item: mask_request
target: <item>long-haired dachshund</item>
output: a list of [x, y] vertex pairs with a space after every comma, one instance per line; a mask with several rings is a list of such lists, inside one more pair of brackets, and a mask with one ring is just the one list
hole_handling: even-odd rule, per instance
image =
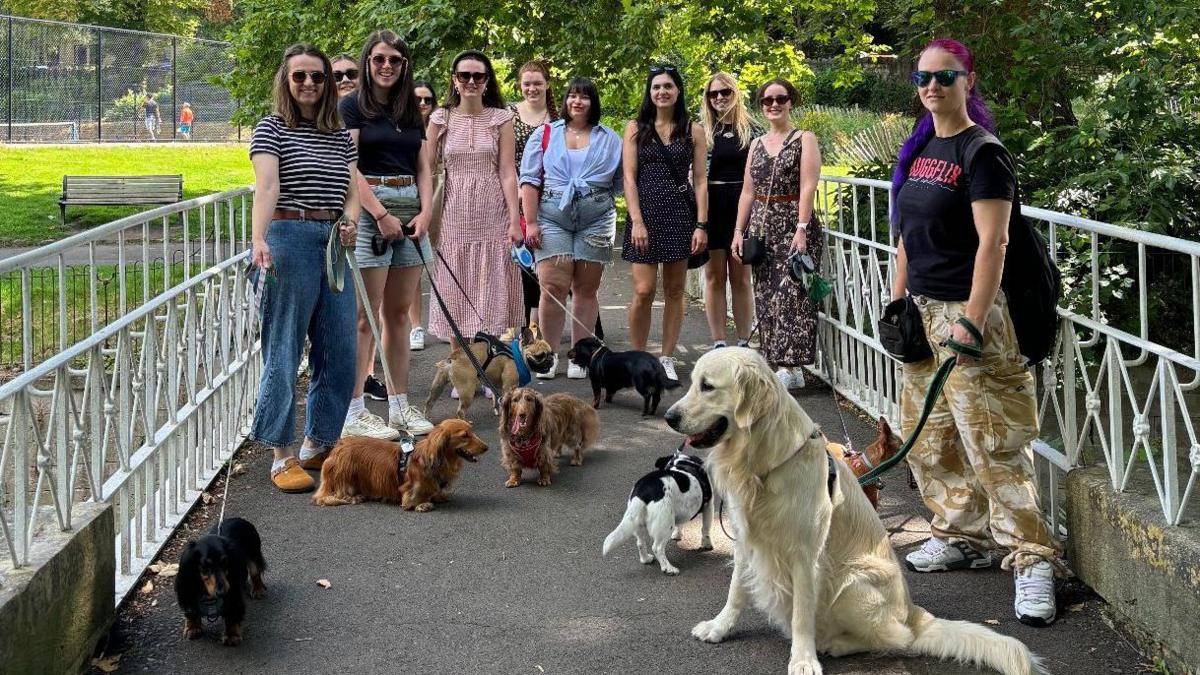
[[557, 471], [557, 460], [565, 446], [573, 451], [571, 466], [581, 466], [583, 451], [591, 446], [598, 434], [599, 418], [594, 409], [581, 399], [564, 393], [557, 393], [544, 397], [534, 389], [523, 387], [512, 390], [502, 398], [499, 429], [502, 452], [501, 463], [509, 476], [505, 487], [514, 487], [520, 484], [522, 468], [536, 468], [539, 474], [538, 485], [550, 486], [552, 474]]
[[320, 487], [311, 500], [316, 504], [326, 506], [360, 503], [365, 500], [378, 500], [390, 503], [401, 503], [403, 510], [431, 511], [435, 502], [445, 502], [449, 498], [445, 491], [456, 478], [465, 462], [475, 463], [488, 447], [473, 431], [469, 422], [458, 419], [448, 419], [437, 425], [424, 439], [417, 443], [400, 480], [398, 469], [401, 458], [400, 444], [364, 437], [346, 437], [335, 446], [322, 466]]
[[228, 518], [212, 527], [207, 534], [187, 544], [180, 557], [178, 573], [175, 578], [174, 587], [178, 603], [185, 616], [184, 636], [189, 639], [199, 638], [203, 633], [201, 618], [206, 617], [212, 620], [219, 616], [224, 620], [223, 644], [236, 647], [242, 640], [241, 628], [246, 608], [243, 592], [248, 578], [250, 582], [250, 594], [255, 598], [263, 598], [267, 592], [261, 576], [266, 566], [261, 550], [261, 540], [254, 526], [242, 518]]

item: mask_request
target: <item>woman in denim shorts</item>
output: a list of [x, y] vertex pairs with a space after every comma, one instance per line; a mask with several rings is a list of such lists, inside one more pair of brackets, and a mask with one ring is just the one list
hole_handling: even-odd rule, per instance
[[[432, 181], [420, 160], [424, 139], [421, 114], [414, 91], [410, 55], [406, 44], [395, 33], [382, 29], [369, 36], [360, 58], [361, 85], [356, 95], [344, 97], [339, 106], [343, 119], [359, 150], [359, 187], [363, 202], [355, 252], [370, 302], [370, 308], [359, 307], [356, 381], [343, 433], [390, 440], [399, 436], [401, 431], [417, 436], [429, 433], [433, 427], [408, 400], [410, 305], [422, 271], [422, 261], [433, 258], [427, 235], [429, 215], [420, 208], [432, 198]], [[382, 317], [382, 346], [392, 372], [383, 379], [388, 388], [388, 421], [365, 409], [363, 393], [365, 378], [375, 358], [375, 344], [367, 313]]]
[[[589, 328], [596, 325], [599, 309], [597, 294], [605, 263], [611, 262], [616, 220], [614, 198], [622, 192], [622, 137], [599, 122], [602, 108], [598, 92], [591, 79], [575, 78], [569, 85], [562, 104], [561, 119], [552, 123], [547, 149], [542, 153], [540, 133], [531, 135], [524, 152], [521, 169], [522, 202], [527, 221], [526, 242], [534, 251], [542, 292], [538, 310], [540, 325], [547, 343], [556, 347], [560, 342], [566, 315], [561, 306], [570, 290], [573, 295], [572, 343], [590, 335]], [[586, 377], [586, 370], [571, 363], [568, 367], [567, 377], [575, 379]], [[557, 353], [552, 369], [538, 378], [552, 379], [557, 371]]]
[[[337, 115], [337, 96], [330, 78], [332, 67], [325, 55], [311, 45], [296, 44], [286, 50], [273, 87], [273, 113], [257, 124], [251, 139], [250, 154], [256, 176], [252, 220], [252, 261], [258, 270], [254, 283], [261, 293], [263, 368], [250, 438], [274, 449], [271, 480], [284, 493], [312, 490], [314, 482], [301, 466], [326, 452], [339, 439], [354, 379], [354, 352], [345, 346], [354, 339], [355, 301], [348, 274], [343, 273], [341, 293], [333, 291], [327, 274], [326, 247], [333, 228], [338, 226], [343, 246], [354, 243], [359, 206], [355, 182], [357, 152]], [[305, 336], [311, 343], [309, 360], [311, 368], [303, 443], [298, 462], [289, 448], [295, 438], [295, 402], [297, 371]]]

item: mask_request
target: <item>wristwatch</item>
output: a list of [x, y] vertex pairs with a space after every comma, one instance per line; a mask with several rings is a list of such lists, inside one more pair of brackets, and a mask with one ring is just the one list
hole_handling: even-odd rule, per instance
[[707, 230], [707, 221], [697, 221], [694, 228], [703, 231]]

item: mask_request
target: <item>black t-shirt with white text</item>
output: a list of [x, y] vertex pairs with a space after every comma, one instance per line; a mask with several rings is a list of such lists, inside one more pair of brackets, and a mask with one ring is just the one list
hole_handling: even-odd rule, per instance
[[360, 173], [366, 176], [392, 176], [401, 175], [416, 176], [422, 142], [424, 138], [424, 128], [397, 128], [387, 113], [373, 118], [367, 118], [359, 107], [357, 94], [343, 97], [339, 103], [339, 112], [347, 129], [358, 129], [358, 166]]
[[1004, 147], [995, 143], [984, 144], [978, 151], [968, 168], [964, 156], [970, 142], [987, 131], [975, 125], [951, 137], [931, 139], [913, 162], [898, 195], [896, 207], [899, 211], [897, 230], [903, 241], [907, 262], [908, 289], [910, 293], [946, 301], [961, 301], [969, 298], [979, 240], [971, 207], [973, 201], [989, 199], [1014, 200], [1016, 193], [1016, 170], [1013, 158]]

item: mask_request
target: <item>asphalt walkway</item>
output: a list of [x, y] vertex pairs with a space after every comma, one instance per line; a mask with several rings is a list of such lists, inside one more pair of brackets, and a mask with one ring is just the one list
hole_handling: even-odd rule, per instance
[[[660, 418], [641, 419], [638, 396], [627, 390], [601, 411], [602, 436], [579, 469], [564, 463], [552, 486], [542, 489], [528, 479], [520, 488], [504, 489], [494, 417], [482, 400], [469, 413], [492, 452], [464, 470], [449, 503], [426, 515], [376, 503], [330, 508], [313, 507], [307, 495], [280, 495], [268, 482], [269, 453], [249, 447], [238, 457], [227, 513], [254, 521], [263, 537], [269, 593], [265, 600], [250, 601], [242, 647], [226, 648], [219, 643], [219, 624], [211, 625], [205, 638], [190, 642], [181, 636], [182, 618], [167, 579], [148, 577], [154, 588], [132, 594], [102, 651], [119, 657], [117, 673], [391, 673], [450, 674], [785, 673], [789, 643], [754, 610], [748, 610], [734, 635], [722, 645], [703, 644], [689, 636], [694, 623], [710, 618], [722, 607], [730, 574], [729, 542], [714, 525], [714, 551], [698, 552], [699, 521], [690, 522], [671, 559], [683, 572], [674, 578], [637, 562], [633, 543], [602, 559], [600, 544], [621, 518], [631, 484], [680, 441]], [[1028, 643], [1057, 675], [1141, 672], [1141, 657], [1104, 621], [1101, 601], [1075, 583], [1060, 592], [1060, 621], [1047, 630], [1024, 627], [1012, 616], [1012, 577], [996, 569], [938, 575], [907, 575], [914, 600], [941, 617], [985, 622]], [[898, 468], [885, 484], [880, 514], [902, 553], [928, 536], [925, 511]], [[823, 658], [825, 673], [948, 674], [980, 672], [934, 661], [893, 656]], [[619, 350], [625, 341], [625, 309], [630, 291], [628, 268], [620, 263], [608, 271], [601, 304], [608, 338]], [[680, 350], [682, 379], [710, 341], [700, 306], [689, 308]], [[841, 428], [829, 389], [812, 385], [797, 395], [802, 405], [836, 440]], [[412, 392], [422, 401], [444, 346], [435, 344], [413, 358]], [[183, 539], [207, 528], [219, 507], [219, 484], [212, 504], [199, 507], [162, 557], [174, 563]], [[852, 440], [860, 448], [873, 439], [874, 424], [848, 410], [844, 415]], [[560, 378], [536, 384], [544, 392], [564, 391], [589, 398], [588, 383]], [[448, 397], [434, 408], [435, 421], [453, 413]], [[660, 414], [682, 394], [682, 388], [664, 399]], [[656, 309], [654, 336], [662, 310]]]

